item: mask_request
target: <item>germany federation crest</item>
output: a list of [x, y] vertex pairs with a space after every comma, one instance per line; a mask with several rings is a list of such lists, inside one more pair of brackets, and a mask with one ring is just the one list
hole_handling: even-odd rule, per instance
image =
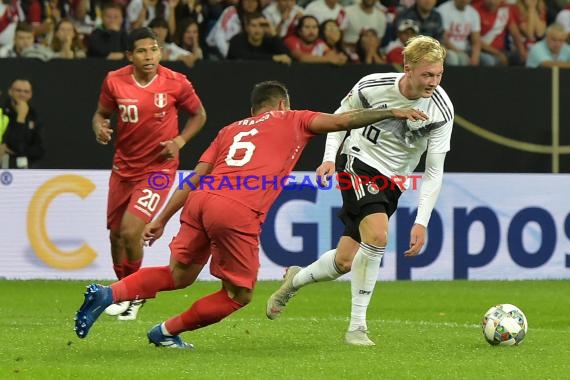
[[164, 108], [167, 104], [167, 94], [165, 93], [158, 93], [154, 94], [154, 104], [159, 108]]

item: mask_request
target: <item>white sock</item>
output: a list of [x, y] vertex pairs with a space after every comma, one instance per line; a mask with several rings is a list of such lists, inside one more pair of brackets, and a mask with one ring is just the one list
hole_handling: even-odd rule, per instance
[[166, 336], [174, 336], [171, 333], [170, 334], [166, 328], [165, 323], [164, 321], [160, 326], [162, 334]]
[[298, 289], [310, 283], [334, 280], [344, 274], [340, 271], [335, 262], [336, 249], [333, 249], [326, 252], [317, 260], [297, 273], [293, 279], [292, 285], [297, 289]]
[[357, 252], [353, 260], [352, 267], [352, 274], [351, 287], [352, 299], [351, 318], [348, 331], [352, 331], [360, 328], [367, 329], [366, 318], [366, 312], [378, 277], [381, 261], [386, 247], [379, 247], [364, 243], [360, 243], [360, 247]]

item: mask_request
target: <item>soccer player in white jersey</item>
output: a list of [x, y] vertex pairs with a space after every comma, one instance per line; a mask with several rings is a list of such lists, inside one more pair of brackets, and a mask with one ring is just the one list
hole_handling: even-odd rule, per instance
[[[333, 133], [328, 135], [323, 163], [316, 171], [322, 179], [331, 176], [335, 170], [335, 159], [339, 146], [343, 145], [336, 167], [339, 174], [339, 181], [351, 181], [352, 186], [342, 186], [343, 207], [340, 216], [345, 226], [345, 230], [336, 248], [325, 253], [316, 261], [305, 268], [295, 267], [288, 268], [281, 287], [268, 299], [266, 313], [271, 320], [278, 317], [291, 297], [302, 287], [311, 283], [333, 280], [352, 270], [351, 290], [352, 294], [351, 318], [345, 338], [345, 343], [361, 346], [376, 345], [368, 336], [366, 313], [378, 276], [380, 265], [387, 243], [389, 217], [395, 212], [401, 191], [396, 180], [385, 182], [395, 178], [408, 177], [416, 167], [423, 153], [427, 150], [426, 162], [416, 219], [410, 234], [410, 246], [404, 256], [417, 256], [424, 244], [428, 223], [441, 188], [446, 153], [450, 150], [450, 140], [455, 110], [445, 91], [439, 85], [442, 77], [446, 50], [437, 40], [426, 36], [418, 36], [409, 40], [404, 50], [404, 73], [378, 73], [363, 77], [342, 101], [338, 112], [362, 108], [382, 108], [409, 107], [419, 109], [428, 115], [428, 120], [415, 125], [394, 120], [386, 120], [349, 133]], [[375, 183], [361, 183], [357, 176], [375, 178]]]

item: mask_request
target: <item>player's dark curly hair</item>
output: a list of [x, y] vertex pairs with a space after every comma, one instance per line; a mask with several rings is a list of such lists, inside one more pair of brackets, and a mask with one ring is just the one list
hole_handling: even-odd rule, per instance
[[131, 53], [134, 49], [136, 41], [149, 38], [158, 41], [156, 33], [151, 29], [147, 27], [143, 27], [132, 30], [128, 36], [127, 46], [127, 50]]
[[276, 105], [282, 100], [289, 102], [289, 96], [287, 88], [281, 83], [277, 81], [265, 81], [256, 84], [251, 93], [251, 103], [252, 113], [256, 114], [258, 110], [268, 105]]

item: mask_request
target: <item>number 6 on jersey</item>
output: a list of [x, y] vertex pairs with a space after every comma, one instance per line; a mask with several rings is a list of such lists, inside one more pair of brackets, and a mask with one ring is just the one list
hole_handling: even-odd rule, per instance
[[[241, 141], [242, 138], [246, 136], [255, 136], [259, 131], [255, 128], [251, 130], [246, 132], [241, 132], [235, 135], [233, 139], [233, 144], [231, 145], [225, 160], [226, 164], [229, 166], [241, 167], [250, 161], [255, 150], [256, 146], [252, 142], [248, 141]], [[246, 149], [243, 157], [239, 159], [234, 159], [238, 149]]]

